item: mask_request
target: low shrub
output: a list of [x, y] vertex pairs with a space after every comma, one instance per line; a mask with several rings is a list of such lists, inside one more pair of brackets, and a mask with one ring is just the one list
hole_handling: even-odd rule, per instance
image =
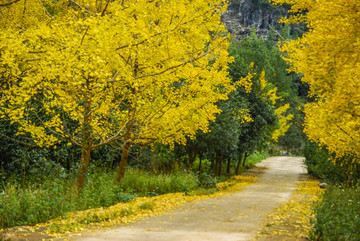
[[210, 175], [206, 173], [201, 173], [198, 177], [198, 181], [200, 186], [203, 187], [208, 188], [212, 188], [216, 187], [217, 181], [217, 179]]
[[140, 196], [154, 196], [167, 193], [184, 192], [192, 190], [198, 187], [198, 180], [196, 176], [192, 173], [183, 173], [167, 174], [155, 175], [145, 171], [133, 169], [129, 169], [120, 185], [120, 186], [124, 191], [130, 193], [134, 193]]

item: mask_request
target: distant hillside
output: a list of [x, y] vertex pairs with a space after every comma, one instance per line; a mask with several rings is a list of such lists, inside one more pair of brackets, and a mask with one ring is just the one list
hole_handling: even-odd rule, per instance
[[266, 38], [268, 33], [271, 28], [279, 30], [283, 25], [277, 22], [281, 17], [288, 15], [287, 10], [287, 6], [275, 6], [269, 3], [268, 0], [230, 0], [228, 9], [222, 16], [222, 20], [225, 24], [228, 31], [236, 36], [237, 39], [242, 39], [249, 36], [251, 28], [255, 27], [258, 35]]

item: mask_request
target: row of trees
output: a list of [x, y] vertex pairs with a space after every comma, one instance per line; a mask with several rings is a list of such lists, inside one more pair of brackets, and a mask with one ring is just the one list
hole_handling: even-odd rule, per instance
[[310, 87], [309, 95], [314, 99], [305, 106], [305, 132], [309, 139], [328, 150], [332, 161], [341, 163], [349, 168], [348, 172], [350, 176], [353, 169], [358, 168], [360, 149], [359, 143], [360, 137], [359, 133], [360, 113], [359, 105], [360, 101], [359, 88], [360, 70], [359, 33], [358, 35], [360, 5], [360, 1], [334, 0], [306, 1], [294, 0], [274, 0], [273, 2], [280, 4], [292, 4], [291, 10], [294, 14], [290, 19], [284, 19], [284, 22], [305, 22], [310, 30], [300, 38], [283, 44], [280, 49], [287, 54], [286, 60], [292, 64], [292, 70], [302, 74], [304, 82], [308, 83]]
[[[237, 169], [247, 156], [285, 133], [292, 116], [283, 114], [290, 106], [283, 103], [292, 96], [290, 92], [293, 79], [285, 77], [285, 70], [267, 71], [273, 63], [268, 59], [275, 58], [280, 63], [279, 53], [274, 50], [272, 40], [266, 41], [259, 39], [253, 34], [251, 38], [241, 43], [233, 43], [229, 54], [229, 43], [225, 28], [220, 24], [220, 16], [226, 6], [220, 1], [204, 0], [158, 2], [145, 0], [113, 2], [99, 1], [31, 1], [8, 2], [0, 5], [1, 11], [5, 17], [1, 19], [0, 52], [1, 96], [0, 104], [2, 136], [12, 137], [11, 141], [1, 138], [4, 144], [1, 151], [10, 158], [2, 160], [2, 168], [17, 167], [16, 159], [30, 160], [21, 166], [25, 170], [37, 155], [44, 163], [49, 159], [69, 169], [75, 166], [78, 170], [75, 187], [79, 189], [83, 187], [90, 157], [110, 160], [111, 165], [118, 164], [118, 182], [124, 177], [130, 151], [146, 146], [162, 146], [160, 153], [167, 149], [177, 159], [186, 153], [190, 169], [196, 157], [206, 155], [212, 161], [215, 175], [220, 174], [222, 160], [230, 160], [240, 156]], [[250, 65], [254, 60], [250, 55], [257, 52], [269, 58], [259, 58], [268, 62], [264, 64], [255, 60], [255, 65]], [[277, 95], [277, 87], [285, 97], [281, 101]], [[243, 50], [249, 51], [248, 60], [243, 57]], [[269, 50], [265, 54], [261, 48]], [[265, 72], [258, 66], [264, 66]]]

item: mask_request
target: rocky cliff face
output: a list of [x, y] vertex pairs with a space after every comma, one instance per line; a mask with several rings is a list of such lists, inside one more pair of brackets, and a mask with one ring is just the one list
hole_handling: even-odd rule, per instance
[[222, 20], [225, 24], [228, 31], [232, 34], [238, 39], [242, 39], [249, 36], [251, 28], [255, 28], [258, 36], [262, 36], [265, 38], [271, 28], [279, 28], [279, 23], [276, 22], [282, 17], [287, 15], [287, 12], [285, 8], [277, 6], [273, 6], [265, 1], [253, 0], [230, 0], [228, 8], [226, 12], [222, 16]]

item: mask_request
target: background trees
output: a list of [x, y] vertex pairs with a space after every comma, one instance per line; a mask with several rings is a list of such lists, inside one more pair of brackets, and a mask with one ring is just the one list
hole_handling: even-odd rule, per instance
[[282, 46], [282, 50], [288, 55], [287, 60], [291, 62], [294, 71], [303, 74], [303, 81], [310, 85], [310, 94], [315, 101], [306, 105], [305, 110], [305, 132], [310, 139], [328, 148], [330, 152], [334, 152], [339, 157], [347, 155], [359, 155], [359, 115], [358, 111], [359, 99], [358, 89], [359, 85], [359, 37], [358, 33], [360, 4], [356, 1], [272, 1], [278, 3], [292, 3], [291, 11], [295, 13], [287, 22], [306, 22], [311, 31], [304, 34], [302, 38], [288, 42]]

